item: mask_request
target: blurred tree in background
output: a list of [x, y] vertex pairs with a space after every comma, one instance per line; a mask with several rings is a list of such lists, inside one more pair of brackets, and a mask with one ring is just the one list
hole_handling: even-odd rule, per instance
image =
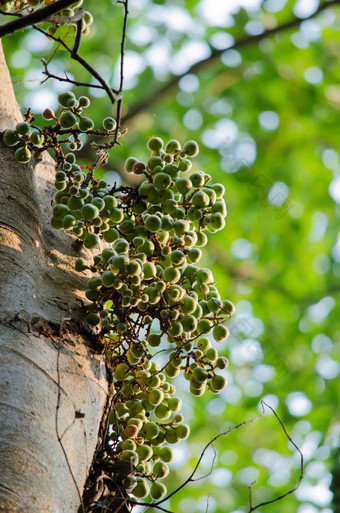
[[[148, 136], [198, 140], [202, 149], [193, 170], [202, 169], [226, 187], [226, 200], [229, 212], [225, 230], [210, 237], [202, 264], [212, 269], [222, 297], [228, 297], [236, 303], [236, 315], [230, 325], [231, 336], [220, 351], [230, 359], [227, 388], [217, 397], [209, 392], [196, 400], [183, 390], [185, 416], [191, 426], [191, 437], [178, 446], [172, 467], [178, 471], [167, 482], [169, 491], [186, 479], [201, 450], [211, 438], [234, 424], [256, 417], [261, 397], [277, 410], [291, 436], [305, 455], [305, 477], [296, 494], [266, 509], [278, 512], [331, 513], [331, 469], [340, 465], [335, 452], [340, 436], [339, 388], [340, 324], [339, 291], [340, 277], [340, 172], [339, 149], [340, 89], [340, 1], [323, 4], [313, 0], [245, 0], [241, 1], [205, 0], [130, 0], [125, 60], [123, 127], [129, 131], [121, 140], [122, 145], [111, 150], [109, 164], [100, 171], [113, 183], [128, 183], [132, 178], [123, 171], [124, 160], [132, 154], [143, 159]], [[171, 499], [167, 506], [179, 513], [218, 513], [247, 511], [248, 487], [254, 480], [253, 497], [255, 503], [269, 500], [293, 487], [299, 477], [300, 461], [273, 415], [265, 415], [261, 420], [216, 441], [217, 458], [214, 470], [206, 479], [189, 485]], [[69, 84], [45, 79], [40, 58], [48, 60], [50, 72], [87, 82], [87, 72], [68, 58], [67, 54], [36, 31], [24, 31], [2, 40], [21, 109], [31, 108], [38, 120], [45, 107], [56, 108], [58, 93], [71, 88]], [[86, 7], [96, 19], [89, 35], [82, 40], [81, 52], [114, 88], [120, 50], [121, 8], [114, 0], [86, 1]], [[110, 114], [104, 91], [79, 87], [77, 93], [89, 95], [94, 106], [90, 115], [97, 125]], [[213, 452], [209, 450], [201, 465], [201, 476], [209, 471]], [[87, 148], [82, 155], [85, 163], [91, 156]]]

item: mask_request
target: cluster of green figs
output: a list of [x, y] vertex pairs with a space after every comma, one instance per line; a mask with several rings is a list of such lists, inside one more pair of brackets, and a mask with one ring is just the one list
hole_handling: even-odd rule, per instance
[[[60, 108], [57, 116], [51, 108], [45, 109], [43, 113], [44, 120], [53, 122], [53, 124], [42, 129], [30, 122], [26, 121], [19, 122], [14, 129], [8, 129], [4, 132], [3, 140], [6, 145], [14, 147], [15, 151], [14, 155], [17, 161], [21, 163], [27, 163], [32, 159], [32, 154], [36, 156], [46, 149], [53, 148], [61, 143], [68, 143], [68, 148], [72, 151], [77, 151], [81, 149], [82, 143], [79, 137], [80, 133], [90, 132], [96, 135], [102, 135], [107, 136], [113, 133], [116, 127], [116, 121], [111, 117], [105, 118], [102, 123], [104, 129], [100, 130], [94, 130], [94, 121], [89, 117], [84, 115], [83, 110], [90, 106], [90, 99], [86, 96], [81, 96], [77, 99], [72, 91], [68, 91], [59, 95], [58, 100]], [[71, 170], [70, 165], [75, 163], [75, 159], [74, 154], [68, 153], [67, 160], [61, 159], [59, 173], [57, 176], [56, 187], [60, 190], [66, 187], [66, 174], [64, 171]], [[80, 170], [79, 165], [72, 171]]]
[[[124, 166], [125, 172], [139, 175], [141, 180], [138, 186], [113, 186], [86, 173], [77, 162], [76, 153], [80, 148], [77, 136], [80, 131], [93, 130], [92, 120], [82, 116], [82, 109], [90, 104], [86, 97], [76, 98], [71, 92], [59, 95], [60, 112], [57, 116], [47, 108], [43, 118], [55, 121], [60, 131], [70, 132], [66, 140], [68, 151], [58, 156], [55, 179], [56, 192], [51, 225], [57, 229], [64, 229], [76, 235], [88, 249], [98, 249], [91, 262], [79, 257], [74, 264], [77, 272], [86, 272], [89, 277], [86, 297], [89, 301], [86, 320], [106, 340], [106, 353], [115, 381], [115, 404], [110, 416], [109, 449], [104, 457], [113, 462], [129, 461], [134, 469], [124, 482], [125, 489], [139, 500], [150, 495], [153, 500], [161, 500], [168, 491], [161, 481], [168, 475], [172, 452], [169, 446], [187, 438], [190, 432], [180, 412], [182, 400], [174, 395], [176, 390], [170, 379], [183, 372], [193, 396], [201, 396], [206, 389], [218, 394], [227, 384], [223, 371], [229, 366], [227, 358], [219, 355], [213, 343], [225, 340], [230, 335], [225, 323], [234, 312], [234, 305], [228, 300], [221, 299], [210, 270], [199, 264], [203, 248], [207, 243], [207, 233], [214, 233], [224, 227], [226, 214], [223, 185], [212, 182], [211, 176], [202, 171], [192, 169], [192, 158], [198, 154], [198, 144], [191, 140], [182, 145], [174, 138], [165, 144], [160, 137], [151, 137], [147, 144], [149, 154], [144, 163], [130, 156]], [[23, 122], [4, 134], [5, 144], [35, 144], [34, 131], [27, 122], [29, 129], [22, 130]], [[104, 131], [109, 132], [117, 128], [114, 118], [106, 118], [103, 122]]]

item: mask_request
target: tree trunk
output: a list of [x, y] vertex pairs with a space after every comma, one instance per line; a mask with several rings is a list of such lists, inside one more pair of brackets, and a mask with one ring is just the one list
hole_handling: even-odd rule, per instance
[[[78, 509], [83, 488], [95, 451], [101, 419], [107, 402], [108, 388], [104, 363], [91, 342], [91, 335], [86, 332], [81, 322], [82, 303], [85, 280], [74, 269], [74, 259], [79, 255], [72, 236], [51, 228], [50, 221], [52, 206], [54, 165], [50, 156], [45, 154], [42, 162], [35, 166], [31, 163], [21, 165], [13, 158], [14, 151], [0, 143], [0, 342], [0, 512], [50, 513], [73, 513]], [[10, 78], [0, 46], [0, 132], [13, 127], [22, 118], [15, 100]]]

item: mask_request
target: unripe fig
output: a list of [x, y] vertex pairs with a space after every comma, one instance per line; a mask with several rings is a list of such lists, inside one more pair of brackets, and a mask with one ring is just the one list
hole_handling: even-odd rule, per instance
[[87, 233], [87, 234], [84, 239], [84, 246], [89, 249], [92, 249], [99, 246], [100, 244], [100, 239], [98, 235], [93, 233]]
[[3, 139], [4, 143], [8, 146], [13, 146], [17, 144], [21, 139], [18, 132], [15, 130], [9, 129], [4, 132]]
[[158, 152], [162, 149], [163, 145], [163, 141], [161, 138], [157, 137], [151, 137], [148, 142], [147, 145], [148, 149], [152, 151]]
[[221, 391], [227, 385], [227, 381], [225, 377], [221, 376], [216, 374], [211, 380], [210, 383], [210, 387], [212, 392], [217, 393]]
[[78, 125], [79, 125], [79, 129], [84, 132], [93, 129], [94, 125], [94, 123], [91, 118], [85, 117], [80, 117]]
[[58, 101], [63, 107], [67, 107], [68, 106], [67, 104], [68, 100], [75, 97], [74, 93], [70, 91], [62, 93], [58, 96]]
[[192, 157], [196, 156], [199, 152], [199, 147], [196, 141], [190, 140], [183, 145], [183, 150], [188, 156]]
[[22, 146], [24, 147], [21, 147], [16, 150], [14, 155], [17, 161], [23, 163], [28, 163], [31, 157], [31, 153], [27, 147], [26, 146]]
[[135, 485], [132, 489], [131, 492], [135, 497], [141, 498], [145, 498], [149, 493], [150, 487], [149, 489], [149, 484], [147, 480], [143, 478], [138, 478]]
[[216, 325], [213, 329], [213, 336], [215, 340], [219, 342], [229, 337], [229, 330], [227, 327], [220, 324], [218, 325]]
[[116, 127], [117, 124], [114, 118], [110, 117], [106, 117], [103, 121], [103, 126], [105, 130], [109, 131], [113, 131]]
[[222, 301], [223, 305], [223, 310], [232, 315], [235, 313], [235, 308], [234, 304], [230, 301], [228, 300], [224, 300]]
[[162, 447], [159, 451], [159, 456], [163, 461], [167, 463], [173, 460], [173, 455], [172, 450], [168, 447]]
[[162, 479], [166, 477], [169, 473], [169, 468], [167, 464], [163, 462], [159, 461], [155, 463], [153, 467], [153, 475], [154, 473], [156, 477]]
[[79, 104], [82, 108], [86, 108], [90, 106], [90, 99], [88, 97], [84, 96], [80, 96], [78, 100]]
[[141, 444], [143, 445], [138, 445], [136, 451], [139, 457], [139, 461], [145, 461], [149, 460], [152, 456], [153, 455], [153, 451], [151, 447], [148, 445]]
[[93, 312], [88, 314], [87, 313], [86, 320], [90, 325], [97, 325], [100, 323], [100, 319], [99, 315]]
[[154, 215], [149, 215], [146, 219], [145, 221], [145, 225], [147, 229], [151, 232], [155, 232], [159, 230], [160, 230], [162, 225], [161, 220], [158, 216]]
[[163, 190], [168, 189], [168, 188], [171, 184], [171, 178], [168, 174], [163, 172], [159, 172], [154, 175], [153, 180], [153, 185], [159, 190]]
[[165, 147], [165, 151], [168, 153], [173, 153], [181, 150], [181, 146], [178, 140], [172, 139], [173, 140], [169, 140]]
[[217, 369], [218, 368], [223, 370], [226, 369], [228, 367], [229, 363], [228, 359], [225, 357], [218, 357], [215, 364]]
[[29, 131], [30, 131], [30, 127], [29, 123], [24, 121], [25, 122], [21, 122], [16, 125], [16, 130], [19, 134], [24, 135], [28, 135]]
[[167, 492], [167, 489], [165, 485], [161, 483], [155, 482], [151, 485], [150, 492], [150, 494], [153, 499], [158, 500], [165, 496]]
[[94, 205], [90, 204], [87, 204], [82, 207], [81, 211], [83, 218], [87, 221], [91, 220], [99, 216], [99, 212], [98, 208]]
[[59, 120], [61, 127], [66, 129], [71, 128], [77, 123], [77, 119], [73, 113], [69, 111], [65, 111], [60, 115]]
[[119, 458], [123, 461], [129, 461], [134, 465], [138, 464], [138, 454], [134, 451], [129, 450], [125, 450], [120, 453]]
[[190, 176], [191, 181], [194, 187], [198, 188], [204, 186], [205, 183], [204, 174], [202, 171], [199, 171], [192, 173]]
[[185, 424], [182, 424], [175, 428], [176, 434], [180, 439], [184, 439], [188, 438], [189, 434], [190, 434], [190, 430], [189, 426]]
[[36, 146], [42, 146], [42, 145], [44, 141], [44, 135], [38, 132], [33, 132], [30, 138], [32, 143]]

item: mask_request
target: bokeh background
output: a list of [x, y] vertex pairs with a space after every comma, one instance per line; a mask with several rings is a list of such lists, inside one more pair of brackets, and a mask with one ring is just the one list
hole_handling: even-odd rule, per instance
[[[123, 163], [130, 154], [144, 160], [147, 155], [146, 142], [151, 135], [199, 142], [201, 151], [193, 170], [202, 169], [226, 187], [227, 223], [223, 232], [211, 235], [201, 264], [212, 269], [222, 297], [234, 301], [236, 308], [229, 339], [219, 350], [230, 359], [227, 388], [218, 397], [209, 392], [200, 398], [190, 397], [185, 380], [177, 379], [176, 385], [184, 400], [183, 412], [191, 428], [191, 438], [175, 447], [174, 471], [167, 480], [169, 492], [186, 479], [208, 440], [232, 426], [258, 416], [260, 398], [275, 408], [296, 444], [302, 449], [305, 462], [304, 480], [294, 495], [259, 511], [310, 513], [340, 512], [339, 494], [332, 505], [333, 490], [340, 487], [339, 453], [340, 421], [339, 401], [340, 311], [339, 305], [340, 263], [340, 171], [339, 152], [340, 130], [340, 6], [334, 5], [314, 16], [321, 4], [316, 0], [130, 0], [125, 60], [124, 127], [128, 129], [120, 147], [112, 149], [109, 164], [99, 172], [113, 183], [131, 183], [132, 178], [123, 172]], [[248, 511], [248, 486], [254, 481], [253, 504], [271, 499], [293, 488], [300, 474], [300, 456], [288, 441], [274, 415], [268, 412], [263, 418], [215, 442], [216, 463], [210, 475], [184, 488], [163, 506], [177, 513], [239, 513]], [[3, 40], [17, 96], [24, 112], [30, 106], [40, 124], [43, 109], [57, 107], [57, 94], [71, 86], [50, 80], [41, 85], [43, 69], [39, 58], [51, 59], [50, 70], [61, 75], [65, 69], [71, 78], [82, 81], [92, 81], [84, 70], [54, 44], [36, 31], [27, 30]], [[90, 34], [82, 39], [81, 53], [113, 86], [117, 86], [123, 8], [113, 0], [85, 0], [84, 6], [95, 18]], [[99, 128], [102, 118], [116, 113], [101, 90], [77, 88], [76, 94], [89, 94], [93, 106], [87, 111]], [[214, 452], [209, 448], [197, 476], [208, 474]], [[263, 38], [260, 34], [295, 19], [294, 26]], [[94, 158], [93, 149], [87, 144], [81, 152], [85, 163]], [[246, 37], [250, 41], [240, 49], [237, 42]]]

